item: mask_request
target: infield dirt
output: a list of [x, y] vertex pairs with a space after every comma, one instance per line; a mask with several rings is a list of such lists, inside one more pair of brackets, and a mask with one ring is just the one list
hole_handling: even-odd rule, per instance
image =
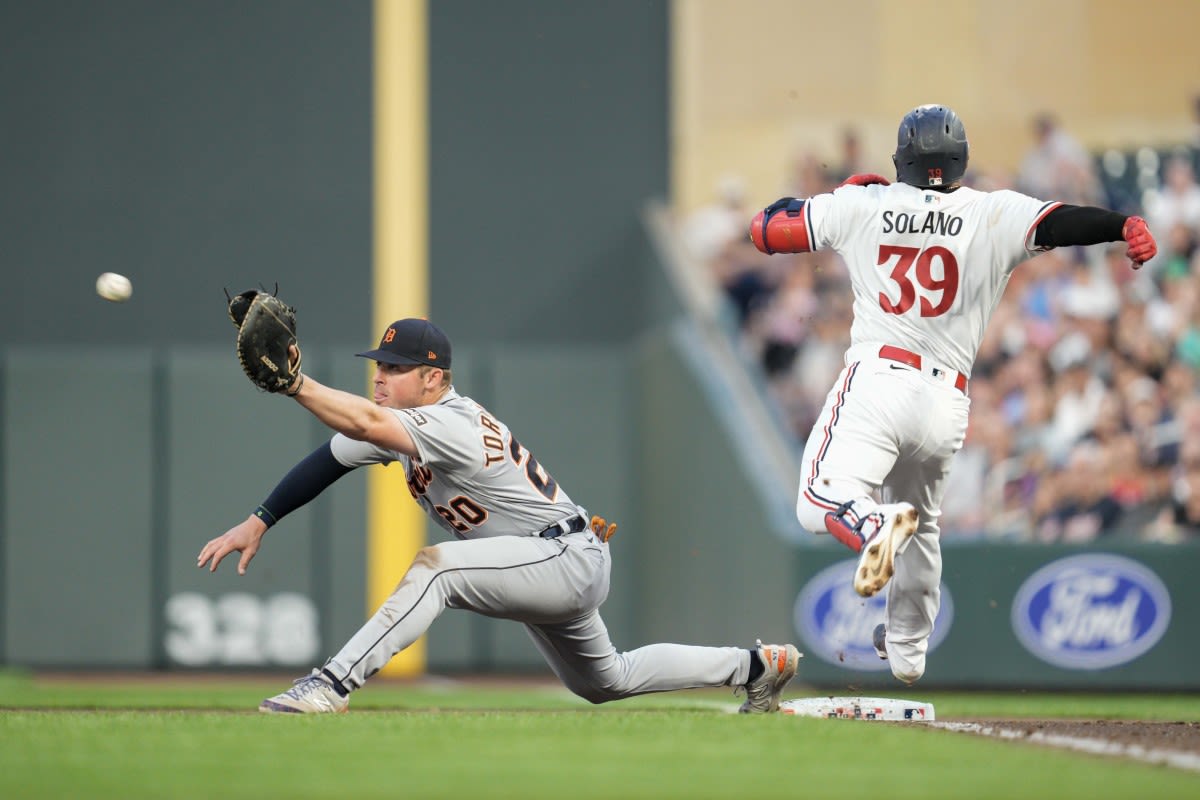
[[1010, 731], [1028, 737], [1035, 735], [1070, 737], [1080, 739], [1089, 739], [1131, 746], [1135, 745], [1147, 749], [1194, 753], [1200, 755], [1200, 722], [1171, 722], [1116, 720], [1022, 720], [1000, 719], [955, 719], [954, 722], [972, 723], [981, 727]]

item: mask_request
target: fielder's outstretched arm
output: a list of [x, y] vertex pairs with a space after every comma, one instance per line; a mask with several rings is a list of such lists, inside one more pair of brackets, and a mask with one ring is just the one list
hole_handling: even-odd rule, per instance
[[297, 381], [297, 392], [288, 391], [288, 395], [296, 400], [330, 428], [352, 439], [369, 442], [382, 448], [399, 452], [412, 457], [418, 456], [418, 451], [411, 435], [391, 410], [377, 405], [363, 397], [325, 386], [312, 378], [302, 375]]
[[[274, 522], [306, 503], [351, 469], [336, 461], [328, 442], [292, 469], [253, 514], [221, 536], [209, 541], [199, 554], [197, 565], [214, 571], [224, 557], [235, 551], [242, 553], [237, 572], [243, 575], [260, 546], [262, 537]], [[328, 426], [350, 438], [370, 442], [376, 446], [414, 456], [417, 451], [411, 436], [391, 411], [376, 405], [365, 398], [328, 387], [299, 373], [286, 392]]]
[[288, 514], [309, 502], [353, 468], [342, 464], [333, 456], [330, 443], [326, 442], [291, 469], [270, 494], [247, 519], [232, 528], [221, 536], [209, 541], [202, 550], [198, 558], [197, 566], [202, 567], [209, 562], [210, 571], [214, 571], [225, 556], [236, 551], [242, 554], [238, 567], [239, 574], [243, 574], [260, 547], [261, 539], [268, 529]]

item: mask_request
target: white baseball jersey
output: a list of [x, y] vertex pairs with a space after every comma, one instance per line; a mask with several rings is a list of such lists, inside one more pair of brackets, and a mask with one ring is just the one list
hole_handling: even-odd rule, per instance
[[407, 409], [390, 409], [410, 433], [419, 453], [416, 458], [337, 434], [330, 443], [334, 457], [346, 467], [358, 467], [366, 464], [400, 462], [403, 466], [411, 496], [445, 529], [460, 539], [515, 535], [537, 535], [550, 525], [581, 512], [532, 454], [513, 437], [508, 427], [475, 401], [458, 394], [452, 387], [437, 404]]
[[[837, 514], [848, 526], [875, 519], [877, 491], [890, 500], [910, 503], [919, 513], [918, 529], [894, 556], [895, 575], [889, 583], [885, 618], [887, 658], [894, 675], [909, 683], [924, 674], [928, 641], [940, 604], [941, 557], [938, 521], [951, 459], [965, 441], [969, 404], [966, 381], [948, 380], [943, 368], [969, 375], [987, 326], [1014, 268], [1039, 251], [1034, 242], [1037, 224], [1060, 203], [1049, 203], [1012, 191], [980, 192], [965, 187], [946, 193], [901, 184], [848, 186], [807, 199], [801, 210], [809, 250], [834, 249], [846, 262], [854, 295], [854, 318], [845, 366], [828, 395], [804, 449], [796, 518], [809, 530], [824, 532], [829, 514]], [[921, 366], [882, 355], [882, 344], [901, 348], [922, 357]]]
[[968, 375], [989, 321], [1014, 267], [1038, 252], [1033, 240], [1038, 222], [1061, 203], [1043, 201], [1012, 191], [981, 192], [964, 187], [947, 194], [898, 183], [889, 185], [849, 186], [807, 199], [803, 211], [812, 249], [834, 249], [847, 263], [855, 298], [851, 343], [880, 342], [908, 349]]

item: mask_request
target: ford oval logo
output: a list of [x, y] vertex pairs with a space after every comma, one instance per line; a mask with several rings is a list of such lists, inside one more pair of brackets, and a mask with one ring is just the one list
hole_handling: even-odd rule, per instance
[[1012, 624], [1018, 639], [1035, 656], [1053, 665], [1071, 669], [1097, 670], [1130, 662], [1152, 648], [1166, 632], [1171, 614], [1171, 602], [1168, 590], [1156, 574], [1138, 562], [1116, 555], [1088, 554], [1059, 559], [1038, 570], [1021, 585], [1013, 601]]
[[[888, 662], [879, 658], [872, 644], [872, 634], [875, 627], [884, 621], [886, 591], [869, 598], [860, 597], [853, 589], [853, 575], [858, 560], [853, 559], [838, 562], [822, 570], [807, 582], [798, 595], [794, 607], [794, 626], [804, 642], [806, 651], [833, 665], [859, 671], [888, 671]], [[942, 583], [940, 608], [929, 643], [930, 653], [945, 639], [953, 621], [953, 602], [947, 587]]]

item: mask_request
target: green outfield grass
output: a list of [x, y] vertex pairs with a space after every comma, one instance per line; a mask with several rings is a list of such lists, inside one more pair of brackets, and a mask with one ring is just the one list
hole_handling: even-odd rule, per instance
[[[261, 715], [253, 711], [260, 699], [287, 686], [266, 679], [106, 681], [37, 680], [18, 674], [3, 674], [0, 687], [0, 798], [492, 798], [706, 798], [711, 797], [892, 798], [1200, 798], [1199, 773], [922, 729], [915, 725], [740, 716], [726, 713], [738, 703], [730, 692], [700, 691], [644, 697], [594, 708], [556, 687], [533, 685], [499, 688], [457, 682], [375, 683], [355, 695], [350, 715], [305, 718]], [[1200, 696], [987, 694], [904, 692], [888, 694], [935, 702], [938, 717], [1070, 717], [1200, 721]], [[797, 686], [787, 697], [820, 694]]]

